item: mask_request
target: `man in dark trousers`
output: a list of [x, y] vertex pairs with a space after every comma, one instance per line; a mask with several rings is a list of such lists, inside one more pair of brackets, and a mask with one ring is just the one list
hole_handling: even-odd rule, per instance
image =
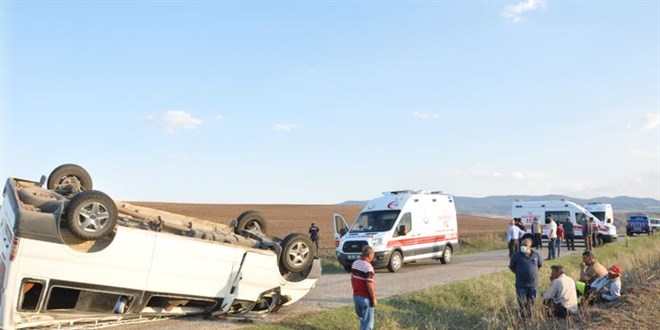
[[317, 253], [319, 249], [319, 235], [320, 229], [314, 224], [316, 223], [312, 223], [310, 228], [309, 231], [310, 236], [311, 240], [315, 243], [316, 249]]
[[593, 247], [593, 242], [592, 238], [593, 228], [591, 224], [592, 224], [593, 220], [591, 217], [589, 220], [584, 222], [582, 229], [583, 238], [585, 243], [585, 250], [587, 251], [591, 251]]
[[574, 235], [574, 227], [573, 222], [572, 222], [570, 217], [567, 217], [563, 223], [564, 234], [565, 242], [566, 240], [566, 245], [568, 250], [575, 250]]
[[528, 238], [523, 240], [520, 247], [520, 251], [514, 254], [510, 260], [509, 269], [515, 273], [515, 283], [516, 293], [519, 309], [519, 317], [523, 320], [531, 318], [531, 308], [533, 306], [539, 284], [539, 270], [542, 266], [542, 259], [538, 253], [532, 249], [532, 240]]

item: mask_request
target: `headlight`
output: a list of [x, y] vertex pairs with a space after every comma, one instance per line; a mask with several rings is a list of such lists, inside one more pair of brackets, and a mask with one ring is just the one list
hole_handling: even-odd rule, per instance
[[375, 238], [371, 240], [372, 246], [377, 247], [375, 246], [379, 246], [383, 244], [383, 238]]

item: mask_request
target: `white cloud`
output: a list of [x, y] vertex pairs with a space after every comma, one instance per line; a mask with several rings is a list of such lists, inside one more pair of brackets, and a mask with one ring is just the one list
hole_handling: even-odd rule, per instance
[[545, 9], [547, 6], [547, 1], [543, 0], [528, 0], [523, 2], [519, 2], [515, 4], [509, 5], [505, 8], [503, 12], [503, 16], [508, 19], [514, 23], [520, 23], [523, 19], [523, 13], [528, 12], [535, 11], [541, 9]]
[[656, 148], [655, 150], [649, 149], [645, 149], [641, 147], [633, 147], [629, 149], [629, 154], [634, 157], [642, 159], [652, 159], [656, 160], [660, 158], [660, 154], [658, 150]]
[[194, 118], [191, 114], [183, 111], [167, 111], [162, 117], [158, 117], [153, 115], [148, 115], [147, 118], [148, 120], [157, 122], [160, 127], [166, 132], [170, 134], [175, 134], [181, 129], [193, 129], [202, 124], [204, 124], [202, 120]]
[[641, 119], [634, 123], [629, 121], [626, 125], [626, 128], [631, 129], [652, 130], [657, 128], [660, 124], [660, 113], [647, 113], [644, 118]]
[[422, 111], [413, 111], [412, 113], [414, 117], [415, 117], [418, 119], [425, 120], [432, 119], [436, 119], [440, 118], [440, 115], [436, 113], [429, 113]]
[[222, 115], [216, 115], [215, 118], [216, 121], [222, 121], [224, 118], [224, 116]]
[[292, 130], [300, 128], [300, 126], [292, 123], [288, 123], [284, 124], [276, 124], [273, 126], [273, 130], [278, 131], [292, 131]]

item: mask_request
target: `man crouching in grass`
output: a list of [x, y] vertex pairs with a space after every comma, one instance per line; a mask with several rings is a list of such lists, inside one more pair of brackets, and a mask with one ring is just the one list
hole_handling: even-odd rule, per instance
[[551, 268], [551, 273], [550, 278], [551, 282], [551, 286], [543, 295], [543, 300], [544, 304], [547, 308], [547, 312], [549, 316], [565, 317], [569, 314], [576, 314], [578, 310], [578, 305], [575, 281], [564, 273], [564, 268], [560, 265], [553, 265]]

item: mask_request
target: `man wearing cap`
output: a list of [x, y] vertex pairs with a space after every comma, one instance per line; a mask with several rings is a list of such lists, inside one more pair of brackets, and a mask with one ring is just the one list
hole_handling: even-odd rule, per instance
[[575, 281], [564, 273], [563, 265], [553, 265], [551, 268], [551, 274], [550, 278], [552, 282], [550, 287], [543, 295], [544, 304], [549, 307], [548, 312], [549, 316], [565, 317], [569, 314], [576, 314], [578, 310], [577, 294], [575, 288]]
[[621, 281], [620, 276], [622, 272], [622, 268], [618, 265], [613, 265], [608, 270], [608, 274], [595, 280], [592, 284], [592, 290], [593, 294], [587, 300], [587, 302], [613, 301], [621, 297]]

